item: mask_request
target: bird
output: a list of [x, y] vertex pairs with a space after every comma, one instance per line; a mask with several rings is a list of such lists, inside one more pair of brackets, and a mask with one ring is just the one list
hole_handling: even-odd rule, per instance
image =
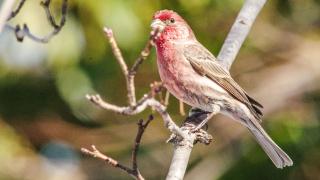
[[263, 128], [260, 123], [263, 115], [261, 110], [263, 106], [251, 97], [245, 91], [231, 76], [229, 72], [220, 64], [212, 53], [208, 50], [198, 41], [188, 23], [177, 13], [171, 10], [160, 10], [155, 13], [152, 18], [151, 27], [154, 31], [157, 30], [159, 34], [154, 40], [156, 51], [158, 71], [162, 82], [166, 89], [178, 99], [191, 106], [202, 110], [206, 112], [218, 112], [228, 116], [248, 129], [277, 168], [281, 168], [293, 165], [293, 161], [271, 138]]

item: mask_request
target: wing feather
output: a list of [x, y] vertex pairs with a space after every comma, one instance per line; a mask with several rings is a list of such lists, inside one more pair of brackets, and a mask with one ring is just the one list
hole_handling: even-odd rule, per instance
[[190, 63], [197, 73], [198, 72], [201, 76], [206, 76], [215, 82], [227, 91], [233, 97], [246, 105], [258, 120], [261, 120], [262, 113], [259, 108], [262, 108], [262, 105], [249, 96], [247, 94], [233, 79], [227, 70], [226, 70], [217, 62], [215, 57], [207, 50], [203, 47], [194, 44], [190, 45], [189, 43], [184, 49], [183, 53], [185, 57]]

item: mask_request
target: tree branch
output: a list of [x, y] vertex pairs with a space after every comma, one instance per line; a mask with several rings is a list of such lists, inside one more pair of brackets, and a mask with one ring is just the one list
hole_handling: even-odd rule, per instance
[[91, 146], [92, 150], [87, 149], [85, 148], [81, 148], [82, 153], [89, 155], [91, 155], [93, 157], [100, 159], [104, 161], [108, 164], [114, 167], [118, 168], [127, 172], [128, 174], [133, 175], [132, 172], [132, 170], [128, 167], [125, 166], [121, 164], [117, 161], [112, 158], [105, 155], [98, 150], [95, 146], [96, 145], [93, 145]]
[[156, 110], [161, 116], [164, 122], [166, 128], [167, 127], [168, 128], [170, 132], [182, 137], [186, 137], [186, 133], [180, 130], [180, 129], [174, 122], [167, 111], [165, 106], [155, 99], [154, 98], [154, 94], [160, 91], [158, 88], [154, 88], [149, 93], [144, 95], [138, 102], [135, 106], [130, 106], [122, 107], [108, 103], [108, 102], [103, 101], [99, 95], [87, 95], [86, 98], [99, 107], [117, 113], [125, 115], [134, 115], [139, 113], [143, 111], [148, 107], [150, 107]]
[[20, 11], [24, 4], [26, 0], [20, 0], [20, 1], [17, 8], [13, 11], [11, 13], [7, 20], [8, 21], [15, 17]]
[[221, 65], [225, 67], [226, 69], [230, 69], [231, 66], [250, 30], [257, 16], [266, 2], [266, 0], [246, 0], [235, 21], [223, 45], [217, 58]]
[[[52, 14], [50, 8], [51, 0], [42, 0], [40, 4], [43, 8], [46, 14], [48, 22], [53, 29], [50, 33], [42, 37], [37, 36], [32, 33], [29, 28], [27, 24], [23, 24], [22, 28], [19, 24], [15, 26], [13, 26], [8, 24], [7, 23], [6, 28], [14, 32], [15, 32], [16, 39], [20, 42], [24, 41], [24, 37], [27, 37], [36, 42], [43, 43], [48, 43], [51, 38], [59, 33], [64, 25], [65, 25], [67, 12], [68, 4], [68, 0], [63, 0], [61, 7], [61, 18], [58, 24], [57, 24], [55, 19]], [[16, 10], [11, 12], [10, 18], [9, 16], [6, 20], [10, 20], [13, 18], [19, 13], [25, 2], [25, 0], [21, 0]]]
[[137, 155], [140, 145], [142, 137], [143, 134], [145, 130], [148, 126], [150, 122], [154, 119], [152, 115], [150, 115], [147, 121], [144, 123], [142, 119], [138, 121], [138, 131], [136, 136], [134, 145], [132, 153], [132, 167], [133, 171], [138, 172], [140, 173], [138, 169], [137, 159]]
[[138, 152], [141, 140], [146, 128], [148, 127], [149, 123], [153, 120], [153, 116], [151, 114], [148, 119], [145, 123], [142, 119], [138, 121], [137, 126], [138, 124], [138, 130], [133, 147], [132, 154], [131, 159], [132, 157], [132, 167], [130, 168], [121, 164], [117, 161], [112, 158], [107, 156], [102, 153], [93, 145], [91, 146], [92, 150], [89, 150], [85, 148], [81, 148], [81, 151], [85, 154], [89, 155], [102, 160], [106, 162], [108, 164], [116, 168], [118, 168], [126, 172], [134, 178], [138, 180], [144, 180], [144, 178], [141, 174], [138, 168], [137, 157]]
[[138, 57], [129, 72], [127, 64], [125, 63], [124, 59], [115, 39], [113, 34], [112, 29], [105, 27], [104, 30], [105, 34], [108, 39], [112, 49], [112, 51], [121, 68], [122, 72], [125, 77], [126, 81], [128, 101], [130, 106], [135, 106], [136, 104], [136, 98], [135, 91], [134, 78], [136, 74], [139, 67], [142, 63], [150, 54], [153, 42], [153, 39], [157, 37], [160, 31], [156, 30], [151, 32], [149, 39], [146, 44], [144, 48], [141, 52], [139, 57]]
[[[115, 56], [119, 64], [126, 79], [129, 103], [130, 106], [122, 107], [103, 101], [99, 95], [86, 95], [87, 99], [96, 105], [104, 109], [125, 115], [134, 115], [140, 113], [148, 107], [156, 110], [161, 116], [163, 120], [165, 125], [169, 130], [172, 133], [182, 137], [187, 137], [186, 133], [180, 130], [180, 129], [174, 122], [166, 110], [166, 106], [163, 105], [153, 97], [158, 93], [162, 90], [162, 83], [154, 83], [151, 87], [151, 92], [145, 95], [135, 104], [135, 92], [134, 88], [134, 82], [133, 80], [137, 70], [142, 61], [144, 61], [150, 53], [150, 49], [152, 48], [153, 39], [157, 38], [159, 34], [159, 30], [151, 31], [149, 39], [144, 49], [131, 69], [131, 73], [128, 73], [128, 68], [121, 54], [121, 52], [117, 45], [111, 29], [107, 28], [104, 28], [104, 32], [106, 33], [107, 37], [112, 48], [113, 53]], [[132, 80], [128, 80], [131, 78]]]

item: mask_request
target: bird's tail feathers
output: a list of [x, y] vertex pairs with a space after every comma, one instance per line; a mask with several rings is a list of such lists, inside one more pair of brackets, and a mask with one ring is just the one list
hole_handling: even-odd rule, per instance
[[266, 153], [275, 165], [278, 168], [282, 168], [288, 166], [292, 166], [293, 164], [293, 162], [289, 156], [278, 146], [264, 130], [259, 123], [252, 120], [248, 128], [250, 131], [254, 136], [257, 141], [261, 146]]

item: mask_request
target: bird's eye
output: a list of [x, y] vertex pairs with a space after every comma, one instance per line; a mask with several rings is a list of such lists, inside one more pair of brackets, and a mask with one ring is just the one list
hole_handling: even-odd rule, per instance
[[170, 20], [170, 23], [174, 23], [175, 21], [174, 17], [173, 19], [172, 17]]

